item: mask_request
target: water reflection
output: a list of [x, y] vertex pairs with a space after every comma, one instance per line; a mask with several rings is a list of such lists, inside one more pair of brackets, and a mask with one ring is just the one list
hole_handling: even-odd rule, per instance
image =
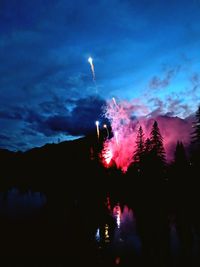
[[46, 202], [46, 198], [45, 195], [39, 192], [33, 192], [29, 190], [28, 192], [22, 193], [16, 188], [12, 188], [6, 192], [1, 192], [0, 195], [0, 215], [12, 217], [17, 217], [29, 215], [38, 212], [41, 207], [43, 207]]
[[136, 227], [136, 219], [134, 215], [133, 210], [126, 205], [123, 206], [117, 203], [112, 206], [111, 205], [107, 198], [106, 204], [107, 208], [107, 221], [104, 222], [103, 226], [97, 228], [96, 230], [95, 239], [97, 243], [100, 250], [104, 249], [104, 251], [107, 250], [109, 257], [113, 258], [113, 263], [120, 266], [123, 261], [123, 254], [128, 252], [133, 253], [133, 255], [137, 254], [139, 258], [141, 251], [141, 241], [138, 234]]
[[[195, 226], [189, 217], [183, 220], [179, 213], [170, 212], [162, 214], [151, 213], [149, 217], [149, 210], [142, 210], [142, 216], [140, 211], [135, 213], [133, 209], [128, 207], [128, 205], [121, 205], [119, 202], [111, 206], [107, 198], [107, 214], [109, 215], [103, 226], [98, 228], [96, 234], [96, 241], [101, 244], [100, 249], [106, 251], [108, 256], [105, 260], [106, 261], [111, 258], [114, 265], [132, 266], [135, 261], [135, 266], [147, 266], [147, 262], [152, 263], [156, 266], [200, 266], [195, 262], [199, 263], [200, 241], [200, 236], [196, 230]], [[126, 260], [130, 261], [127, 264]], [[113, 224], [111, 219], [115, 222]], [[138, 261], [138, 265], [136, 263]]]

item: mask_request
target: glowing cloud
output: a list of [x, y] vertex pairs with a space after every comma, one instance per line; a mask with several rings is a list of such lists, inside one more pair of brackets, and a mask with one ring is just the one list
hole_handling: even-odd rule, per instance
[[135, 151], [136, 145], [136, 138], [139, 126], [141, 125], [146, 138], [148, 138], [153, 124], [154, 120], [157, 120], [162, 136], [163, 136], [164, 146], [166, 153], [167, 160], [170, 161], [173, 159], [174, 149], [178, 140], [183, 142], [187, 146], [190, 140], [190, 129], [192, 129], [192, 122], [188, 120], [184, 120], [177, 117], [171, 117], [157, 114], [153, 117], [153, 113], [148, 110], [145, 106], [137, 103], [124, 101], [116, 101], [114, 97], [112, 100], [107, 102], [104, 112], [104, 116], [110, 121], [112, 132], [111, 138], [104, 141], [102, 153], [103, 163], [107, 168], [115, 164], [117, 168], [123, 170], [121, 171], [125, 173], [130, 165], [133, 161], [133, 156]]

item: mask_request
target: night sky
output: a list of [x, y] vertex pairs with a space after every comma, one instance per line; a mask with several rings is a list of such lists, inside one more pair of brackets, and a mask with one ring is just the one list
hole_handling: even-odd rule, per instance
[[[143, 105], [146, 109], [146, 115], [155, 113], [186, 118], [192, 114], [200, 103], [200, 1], [196, 0], [129, 0], [70, 1], [64, 0], [0, 0], [0, 143], [0, 147], [12, 150], [24, 150], [49, 143], [77, 138], [86, 134], [95, 128], [95, 122], [98, 118], [103, 124], [102, 109], [105, 101], [114, 97]], [[93, 59], [96, 77], [96, 86], [93, 81], [90, 66], [87, 60], [90, 55]]]

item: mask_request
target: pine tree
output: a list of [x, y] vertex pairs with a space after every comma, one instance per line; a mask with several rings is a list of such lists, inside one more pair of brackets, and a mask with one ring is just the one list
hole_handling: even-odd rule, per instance
[[149, 138], [148, 137], [145, 141], [144, 146], [144, 151], [142, 159], [142, 164], [139, 165], [142, 165], [143, 174], [147, 176], [149, 176], [150, 171], [152, 170], [151, 155], [151, 142]]
[[190, 184], [191, 186], [192, 179], [191, 175], [189, 162], [188, 162], [184, 146], [182, 142], [178, 141], [176, 147], [174, 155], [174, 161], [172, 165], [171, 180], [172, 192], [174, 200], [177, 204], [182, 206], [185, 201], [185, 195], [189, 193], [191, 189]]
[[143, 130], [141, 125], [138, 130], [137, 136], [136, 139], [136, 149], [134, 153], [134, 162], [139, 163], [141, 163], [144, 153], [145, 149], [144, 135]]
[[184, 168], [188, 164], [185, 150], [183, 143], [179, 141], [177, 141], [177, 143], [174, 156], [174, 163], [176, 167], [180, 168]]
[[194, 145], [199, 151], [200, 149], [200, 106], [199, 106], [196, 112], [195, 117], [195, 121], [193, 126], [194, 130], [192, 134], [192, 145]]
[[152, 127], [152, 130], [150, 134], [151, 150], [151, 155], [153, 158], [153, 160], [158, 162], [162, 164], [163, 166], [165, 163], [165, 152], [163, 144], [163, 138], [160, 132], [157, 121], [155, 121]]
[[193, 129], [194, 129], [191, 136], [191, 162], [195, 173], [195, 168], [197, 168], [198, 169], [200, 161], [200, 104], [196, 112], [195, 117], [195, 121], [193, 125]]
[[147, 138], [145, 142], [145, 150], [144, 151], [145, 155], [148, 155], [150, 153], [151, 149], [151, 142], [149, 138]]

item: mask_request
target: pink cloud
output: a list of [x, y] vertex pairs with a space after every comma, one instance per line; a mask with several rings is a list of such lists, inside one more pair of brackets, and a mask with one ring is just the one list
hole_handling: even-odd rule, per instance
[[117, 102], [112, 100], [108, 102], [105, 111], [105, 117], [110, 121], [113, 134], [112, 138], [105, 141], [104, 146], [102, 153], [106, 165], [109, 166], [110, 163], [114, 162], [118, 168], [125, 172], [133, 161], [133, 157], [135, 149], [135, 143], [138, 129], [140, 124], [142, 127], [146, 138], [149, 137], [150, 132], [154, 121], [156, 120], [160, 129], [163, 138], [167, 161], [172, 161], [176, 144], [178, 140], [183, 142], [186, 147], [190, 142], [190, 135], [192, 127], [192, 120], [181, 119], [177, 117], [162, 116], [158, 113], [152, 113], [148, 116], [141, 116], [136, 119], [132, 119], [134, 115], [141, 112], [148, 111], [146, 107], [141, 105], [137, 105], [130, 102], [122, 101]]

